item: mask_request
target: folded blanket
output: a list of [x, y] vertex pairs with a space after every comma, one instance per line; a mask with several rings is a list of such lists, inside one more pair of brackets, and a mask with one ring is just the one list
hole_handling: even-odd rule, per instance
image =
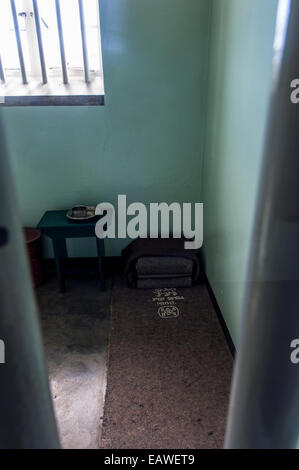
[[140, 257], [137, 261], [136, 266], [136, 270], [138, 275], [145, 274], [166, 274], [170, 276], [173, 274], [185, 274], [192, 275], [194, 264], [193, 260], [181, 257], [159, 256], [151, 257], [153, 256], [148, 256], [144, 257]]
[[185, 287], [191, 287], [192, 285], [192, 279], [189, 275], [188, 277], [172, 278], [164, 279], [166, 278], [144, 279], [137, 279], [137, 288], [149, 288], [153, 289], [158, 288], [162, 288]]
[[[166, 239], [160, 238], [154, 239], [148, 238], [144, 239], [138, 238], [129, 244], [126, 248], [122, 250], [122, 256], [125, 268], [124, 274], [127, 281], [131, 286], [137, 286], [137, 277], [136, 264], [140, 258], [151, 257], [159, 257], [176, 258], [174, 259], [182, 258], [192, 262], [192, 276], [189, 277], [194, 281], [198, 279], [200, 271], [198, 256], [195, 250], [186, 250], [184, 247], [185, 240], [173, 238]], [[180, 274], [180, 269], [176, 272]], [[185, 266], [184, 273], [187, 269]], [[143, 265], [144, 261], [140, 264]], [[147, 264], [147, 269], [149, 269]]]

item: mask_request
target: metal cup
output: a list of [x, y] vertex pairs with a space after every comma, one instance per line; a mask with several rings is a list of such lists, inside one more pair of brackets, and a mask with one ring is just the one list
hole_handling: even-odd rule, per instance
[[81, 218], [86, 217], [87, 213], [87, 207], [83, 205], [77, 205], [73, 207], [72, 208], [72, 216], [74, 217]]

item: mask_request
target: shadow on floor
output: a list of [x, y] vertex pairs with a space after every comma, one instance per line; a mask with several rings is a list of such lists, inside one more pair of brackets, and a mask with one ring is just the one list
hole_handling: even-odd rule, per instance
[[111, 280], [107, 279], [107, 287], [104, 292], [100, 292], [98, 279], [69, 279], [67, 283], [67, 290], [64, 294], [59, 293], [57, 282], [54, 270], [48, 270], [45, 283], [37, 289], [37, 298], [40, 310], [45, 351], [48, 367], [51, 390], [61, 443], [62, 447], [68, 449], [99, 449], [106, 384], [106, 371], [107, 343], [109, 327], [109, 309], [111, 294]]

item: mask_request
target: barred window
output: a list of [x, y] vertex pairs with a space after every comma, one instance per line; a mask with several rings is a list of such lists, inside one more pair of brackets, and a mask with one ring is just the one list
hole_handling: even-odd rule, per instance
[[99, 105], [104, 103], [104, 88], [101, 49], [100, 30], [99, 0], [0, 0], [0, 103], [5, 106], [36, 105]]

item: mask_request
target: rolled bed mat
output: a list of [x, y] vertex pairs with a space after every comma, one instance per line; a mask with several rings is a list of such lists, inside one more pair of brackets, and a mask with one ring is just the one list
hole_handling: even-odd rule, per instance
[[183, 258], [192, 261], [193, 265], [192, 274], [192, 278], [193, 282], [199, 278], [200, 270], [199, 260], [197, 255], [197, 251], [184, 248], [185, 239], [169, 238], [170, 239], [160, 238], [155, 239], [147, 238], [138, 238], [130, 243], [126, 248], [122, 250], [122, 256], [125, 268], [124, 271], [124, 275], [127, 282], [130, 286], [137, 286], [137, 278], [136, 263], [140, 258], [149, 257], [160, 257]]
[[190, 259], [182, 257], [177, 256], [173, 257], [167, 256], [147, 256], [138, 258], [136, 265], [136, 270], [138, 274], [155, 274], [157, 273], [170, 275], [179, 273], [184, 274], [192, 275], [194, 265], [194, 261]]

